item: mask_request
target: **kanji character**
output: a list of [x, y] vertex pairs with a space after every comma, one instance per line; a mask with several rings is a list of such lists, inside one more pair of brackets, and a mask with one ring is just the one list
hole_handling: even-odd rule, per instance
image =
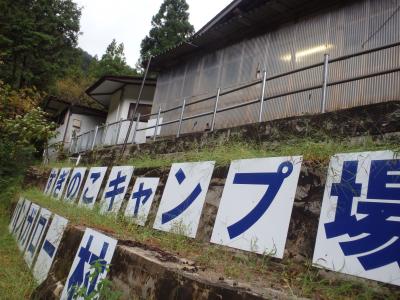
[[370, 270], [396, 262], [400, 265], [400, 222], [389, 218], [394, 217], [400, 217], [400, 203], [396, 202], [383, 202], [389, 200], [393, 201], [400, 200], [400, 160], [373, 160], [370, 167], [367, 197], [367, 201], [358, 201], [355, 213], [365, 215], [364, 217], [358, 219], [354, 213], [352, 216], [352, 210], [354, 198], [361, 196], [362, 185], [356, 181], [358, 161], [345, 161], [343, 165], [340, 183], [333, 184], [329, 195], [337, 197], [337, 206], [334, 221], [325, 224], [326, 235], [328, 239], [347, 234], [348, 236], [353, 237], [364, 234], [361, 238], [344, 242], [340, 242], [339, 244], [345, 256], [354, 255], [359, 255], [357, 258], [365, 270]]

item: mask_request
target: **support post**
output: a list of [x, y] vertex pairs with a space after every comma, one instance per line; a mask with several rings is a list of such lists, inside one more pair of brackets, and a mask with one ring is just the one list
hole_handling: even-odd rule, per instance
[[72, 154], [72, 151], [74, 142], [74, 138], [71, 138], [70, 142], [69, 153], [70, 154]]
[[75, 149], [74, 154], [78, 152], [78, 134], [75, 139], [75, 143], [74, 147]]
[[265, 94], [266, 83], [267, 75], [266, 71], [264, 69], [263, 75], [262, 88], [261, 90], [260, 101], [259, 116], [258, 121], [259, 123], [262, 122], [263, 116], [263, 110]]
[[220, 92], [221, 88], [218, 88], [217, 92], [216, 99], [214, 107], [213, 118], [212, 116], [211, 130], [209, 131], [213, 132], [215, 127], [216, 114], [217, 114], [218, 105], [220, 94]]
[[184, 97], [183, 101], [181, 111], [178, 127], [177, 133], [176, 137], [179, 138], [181, 130], [182, 123], [185, 107], [186, 103], [186, 99]]
[[321, 109], [321, 113], [325, 113], [326, 109], [327, 88], [328, 74], [329, 60], [329, 56], [328, 54], [324, 54], [324, 58], [323, 75], [322, 94]]
[[87, 135], [87, 140], [85, 148], [85, 152], [86, 151], [89, 149], [90, 141], [90, 137], [92, 133], [92, 130], [88, 132]]
[[[129, 137], [132, 127], [133, 121], [138, 109], [142, 94], [147, 77], [151, 62], [152, 58], [152, 56], [150, 56], [146, 67], [145, 72], [141, 85], [139, 92], [139, 94], [136, 102], [134, 111], [132, 115], [132, 119], [131, 119], [127, 133], [122, 148], [120, 157], [122, 158], [124, 154]], [[132, 144], [134, 144], [134, 138], [136, 134], [136, 130], [135, 130], [133, 139]], [[140, 118], [140, 113], [138, 115]]]
[[104, 148], [105, 143], [108, 130], [108, 125], [109, 127], [108, 123], [106, 123], [103, 133], [102, 141], [101, 143]]
[[120, 133], [122, 124], [122, 119], [123, 121], [122, 117], [118, 123], [118, 127], [116, 136], [115, 145], [119, 144], [118, 143]]
[[156, 122], [155, 129], [153, 137], [153, 141], [155, 141], [156, 140], [157, 132], [159, 124], [159, 122], [161, 111], [161, 107], [160, 105], [158, 112]]
[[92, 144], [91, 150], [93, 151], [93, 150], [95, 146], [97, 136], [98, 132], [98, 128], [100, 127], [96, 126], [95, 128], [93, 141]]
[[135, 140], [139, 124], [140, 120], [140, 118], [141, 114], [139, 112], [137, 115], [137, 118], [134, 129], [132, 141], [132, 144], [135, 144]]

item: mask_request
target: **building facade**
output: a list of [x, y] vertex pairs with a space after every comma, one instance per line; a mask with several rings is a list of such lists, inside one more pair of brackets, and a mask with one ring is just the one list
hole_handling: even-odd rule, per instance
[[[264, 102], [262, 121], [287, 117], [319, 113], [321, 108], [323, 65], [296, 73], [274, 78], [280, 74], [323, 62], [325, 54], [329, 54], [328, 85], [325, 111], [329, 111], [400, 99], [400, 79], [398, 70], [400, 63], [400, 31], [400, 0], [322, 1], [288, 0], [277, 1], [265, 0], [235, 0], [188, 41], [154, 58], [150, 67], [159, 72], [152, 113], [157, 112], [160, 106], [163, 110], [181, 105], [184, 98], [187, 103], [209, 97], [213, 98], [185, 108], [184, 117], [212, 111], [215, 106], [215, 96], [219, 87], [222, 92], [254, 82], [256, 84], [219, 97], [219, 109], [261, 98], [261, 80], [265, 70], [268, 80], [265, 87], [265, 96], [268, 100]], [[258, 121], [259, 104], [254, 104], [218, 113], [215, 122], [215, 128], [225, 128]], [[182, 122], [181, 133], [209, 130], [212, 115]], [[181, 111], [177, 109], [162, 115], [164, 122], [179, 119]], [[178, 123], [162, 127], [161, 135], [175, 135]], [[352, 57], [353, 54], [388, 45], [393, 45], [381, 50]], [[350, 56], [343, 60], [333, 61], [344, 56]], [[274, 97], [286, 93], [290, 95]]]
[[74, 104], [55, 97], [50, 97], [47, 102], [45, 107], [45, 111], [48, 112], [52, 119], [58, 126], [56, 130], [56, 135], [48, 141], [49, 148], [47, 153], [50, 158], [54, 158], [59, 150], [68, 151], [71, 145], [72, 140], [75, 136], [93, 129], [97, 126], [100, 126], [105, 123], [107, 114], [104, 110], [87, 105], [81, 104]]

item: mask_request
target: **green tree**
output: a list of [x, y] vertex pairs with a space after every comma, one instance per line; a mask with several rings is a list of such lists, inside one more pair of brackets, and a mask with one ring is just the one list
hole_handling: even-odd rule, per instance
[[189, 21], [188, 5], [185, 0], [165, 0], [162, 4], [157, 14], [153, 16], [151, 23], [152, 27], [148, 35], [142, 40], [141, 45], [140, 60], [143, 62], [151, 56], [155, 56], [173, 47], [187, 39], [194, 33], [194, 28]]
[[108, 46], [105, 53], [100, 60], [94, 59], [89, 67], [89, 77], [97, 79], [105, 75], [135, 75], [138, 73], [127, 64], [124, 52], [124, 47], [123, 43], [118, 44], [114, 38]]
[[66, 75], [59, 79], [57, 79], [49, 94], [69, 103], [81, 105], [98, 109], [104, 109], [104, 107], [99, 104], [88, 96], [85, 91], [96, 79], [92, 73], [90, 75], [89, 68], [92, 63], [97, 63], [97, 60], [84, 50], [79, 48], [75, 49], [75, 63], [70, 65], [66, 71]]
[[0, 78], [16, 89], [23, 87], [35, 86], [41, 89], [45, 90], [53, 83], [55, 79], [63, 76], [67, 66], [74, 60], [74, 47], [76, 46], [79, 32], [79, 22], [81, 14], [80, 10], [72, 0], [0, 0], [0, 54], [2, 62], [0, 66]]
[[43, 146], [54, 134], [55, 124], [49, 122], [46, 115], [38, 106], [42, 101], [43, 94], [34, 89], [28, 88], [18, 90], [14, 90], [8, 85], [0, 81], [0, 188], [8, 177], [25, 168], [33, 159], [38, 158]]

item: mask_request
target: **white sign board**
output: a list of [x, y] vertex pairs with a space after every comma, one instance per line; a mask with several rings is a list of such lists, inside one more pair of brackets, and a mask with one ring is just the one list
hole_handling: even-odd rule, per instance
[[107, 168], [108, 167], [92, 167], [90, 170], [86, 180], [86, 182], [82, 190], [81, 197], [80, 195], [79, 205], [88, 207], [89, 208], [93, 208], [103, 181]]
[[132, 166], [116, 166], [112, 168], [100, 202], [101, 208], [101, 213], [117, 213], [121, 206], [129, 184], [133, 173], [134, 167]]
[[16, 224], [16, 223], [18, 220], [19, 215], [21, 211], [25, 200], [23, 199], [25, 198], [20, 197], [16, 205], [10, 222], [9, 227], [9, 232], [12, 233]]
[[22, 205], [18, 218], [15, 220], [14, 225], [12, 232], [15, 238], [18, 239], [19, 236], [25, 222], [26, 217], [30, 207], [31, 203], [29, 200], [25, 199], [25, 200]]
[[211, 242], [235, 248], [280, 258], [283, 257], [290, 219], [299, 176], [301, 168], [302, 156], [283, 157], [237, 160], [231, 163], [219, 207], [212, 235]]
[[42, 208], [40, 211], [38, 218], [36, 222], [32, 231], [32, 233], [27, 245], [26, 251], [24, 255], [24, 258], [29, 267], [31, 267], [33, 261], [41, 242], [49, 222], [50, 216], [51, 218], [51, 213], [49, 210]]
[[160, 230], [177, 233], [194, 238], [196, 234], [202, 210], [205, 200], [212, 174], [215, 162], [211, 161], [206, 162], [184, 163], [176, 163], [172, 165], [160, 204], [155, 222], [153, 227]]
[[53, 168], [50, 173], [49, 177], [44, 190], [44, 194], [49, 195], [50, 195], [52, 191], [57, 177], [58, 171], [58, 169], [57, 168]]
[[70, 202], [74, 202], [77, 198], [86, 172], [87, 167], [81, 167], [79, 168], [74, 168], [71, 175], [66, 191], [64, 198], [64, 201]]
[[70, 174], [71, 168], [62, 168], [60, 171], [54, 186], [52, 194], [52, 197], [58, 200], [59, 199], [60, 199], [64, 191], [69, 174]]
[[148, 216], [158, 185], [160, 178], [146, 178], [142, 177], [137, 179], [133, 188], [132, 193], [125, 211], [125, 216], [133, 219], [134, 222], [139, 225], [144, 226]]
[[41, 247], [34, 266], [32, 271], [35, 279], [39, 285], [46, 279], [56, 254], [63, 235], [64, 231], [68, 224], [68, 220], [58, 215], [54, 215], [44, 240]]
[[[91, 296], [95, 295], [97, 286], [106, 276], [108, 271], [107, 266], [109, 266], [111, 262], [117, 242], [118, 241], [91, 229], [87, 228], [83, 237], [72, 265], [61, 296], [61, 299], [85, 299], [82, 297], [75, 297], [78, 289], [80, 290], [84, 289], [86, 296]], [[100, 264], [104, 267], [98, 269], [98, 276], [89, 276], [95, 273], [93, 266], [96, 263]], [[86, 278], [90, 278], [90, 280], [85, 280]], [[98, 297], [94, 297], [96, 300]]]
[[34, 226], [36, 218], [41, 207], [36, 204], [32, 203], [27, 214], [25, 221], [18, 239], [18, 245], [21, 252], [23, 252], [28, 242], [29, 237], [32, 230]]
[[314, 265], [335, 271], [393, 284], [400, 285], [400, 177], [400, 160], [393, 152], [387, 151], [341, 154], [333, 156], [330, 162], [322, 205], [317, 237], [313, 260]]

